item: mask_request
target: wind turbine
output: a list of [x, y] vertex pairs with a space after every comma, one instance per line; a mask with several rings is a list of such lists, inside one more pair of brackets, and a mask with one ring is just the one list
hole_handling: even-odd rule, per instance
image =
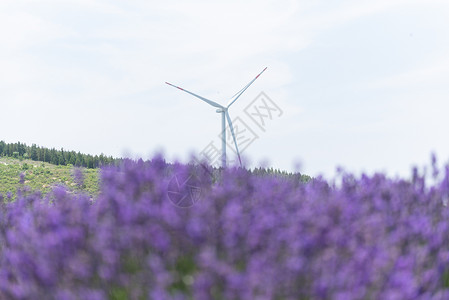
[[234, 133], [234, 129], [232, 123], [228, 110], [229, 108], [243, 93], [267, 68], [266, 66], [257, 76], [238, 92], [229, 100], [229, 104], [225, 107], [213, 101], [186, 90], [182, 88], [166, 82], [165, 83], [169, 85], [179, 89], [196, 97], [214, 107], [219, 108], [215, 111], [218, 113], [221, 113], [222, 117], [222, 162], [222, 167], [225, 168], [226, 166], [226, 119], [229, 125], [235, 146], [238, 157], [239, 158], [240, 166], [242, 166], [241, 158], [239, 153], [237, 141]]

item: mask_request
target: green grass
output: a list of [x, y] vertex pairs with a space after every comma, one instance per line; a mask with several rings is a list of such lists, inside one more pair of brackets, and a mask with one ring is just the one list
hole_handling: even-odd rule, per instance
[[8, 192], [12, 193], [14, 199], [18, 188], [22, 186], [20, 183], [20, 174], [25, 173], [24, 185], [29, 187], [33, 191], [38, 190], [45, 194], [49, 192], [54, 185], [63, 185], [73, 191], [82, 191], [94, 196], [98, 194], [99, 189], [98, 180], [99, 182], [98, 169], [91, 169], [81, 168], [84, 175], [84, 184], [80, 187], [74, 180], [73, 173], [74, 167], [70, 166], [58, 166], [46, 163], [23, 159], [19, 159], [7, 157], [0, 157], [0, 193], [5, 196]]

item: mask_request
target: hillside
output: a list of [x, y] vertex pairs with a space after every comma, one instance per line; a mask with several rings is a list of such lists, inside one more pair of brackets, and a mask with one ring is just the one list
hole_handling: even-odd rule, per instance
[[[0, 139], [0, 199], [15, 199], [18, 189], [24, 186], [29, 190], [34, 191], [38, 190], [45, 194], [49, 192], [55, 185], [65, 185], [69, 190], [86, 192], [92, 196], [98, 195], [99, 189], [99, 180], [98, 171], [101, 166], [114, 164], [118, 164], [124, 159], [118, 158], [108, 157], [103, 154], [99, 155], [83, 154], [79, 152], [54, 149], [35, 145], [27, 146], [27, 144], [19, 142], [15, 143], [7, 143]], [[256, 168], [252, 170], [248, 170], [251, 174], [259, 176], [280, 177], [292, 179], [296, 181], [305, 183], [310, 181], [312, 177], [298, 173], [291, 173], [275, 169]], [[84, 179], [82, 184], [77, 183], [74, 177], [74, 170], [81, 170]], [[213, 168], [217, 174], [221, 172], [220, 169]], [[21, 174], [25, 175], [21, 181]]]
[[45, 194], [50, 191], [53, 186], [58, 185], [63, 185], [74, 191], [83, 191], [95, 196], [98, 192], [98, 169], [94, 169], [80, 168], [84, 180], [82, 185], [77, 184], [74, 178], [74, 167], [70, 165], [65, 166], [59, 165], [59, 166], [48, 163], [35, 161], [26, 159], [20, 159], [8, 157], [0, 157], [0, 192], [6, 199], [9, 192], [14, 200], [17, 189], [22, 185], [20, 182], [20, 175], [24, 173], [23, 185], [29, 187], [32, 191], [39, 190]]

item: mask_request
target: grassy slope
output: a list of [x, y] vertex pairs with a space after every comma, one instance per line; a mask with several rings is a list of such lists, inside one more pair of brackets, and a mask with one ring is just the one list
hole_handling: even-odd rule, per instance
[[5, 195], [10, 191], [14, 196], [17, 190], [21, 185], [19, 182], [21, 173], [25, 173], [25, 186], [31, 187], [31, 190], [39, 190], [45, 194], [55, 185], [64, 185], [73, 190], [82, 190], [92, 195], [98, 194], [98, 169], [82, 169], [84, 176], [84, 185], [80, 187], [74, 182], [73, 173], [73, 167], [69, 166], [58, 166], [47, 163], [38, 162], [30, 160], [21, 160], [13, 158], [4, 157], [0, 157], [0, 193]]
[[[57, 166], [52, 164], [24, 159], [19, 159], [8, 157], [4, 157], [0, 156], [0, 192], [5, 198], [8, 193], [12, 193], [12, 199], [14, 199], [18, 188], [22, 186], [19, 182], [21, 173], [25, 173], [25, 180], [24, 185], [29, 187], [33, 191], [38, 190], [45, 194], [49, 192], [54, 185], [63, 185], [74, 191], [83, 191], [93, 196], [97, 195], [99, 191], [99, 182], [98, 169], [93, 169], [81, 168], [84, 175], [84, 184], [80, 187], [74, 182], [73, 173], [74, 168], [71, 166]], [[260, 176], [268, 175], [290, 176], [286, 173], [274, 171], [274, 173], [258, 172]], [[301, 175], [301, 182], [309, 182], [312, 178], [306, 175]]]

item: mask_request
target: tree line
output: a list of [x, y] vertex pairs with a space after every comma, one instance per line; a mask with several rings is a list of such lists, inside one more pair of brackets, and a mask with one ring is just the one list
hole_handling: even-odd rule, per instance
[[[20, 142], [14, 143], [6, 143], [2, 140], [0, 143], [0, 156], [12, 157], [20, 159], [30, 159], [36, 161], [46, 162], [56, 165], [71, 165], [79, 167], [96, 168], [110, 164], [116, 164], [124, 159], [110, 157], [103, 154], [97, 155], [83, 154], [79, 152], [71, 151], [67, 151], [62, 148], [59, 151], [52, 147], [51, 149], [33, 144], [30, 146]], [[306, 183], [313, 179], [312, 177], [299, 173], [291, 173], [271, 168], [259, 168], [248, 170], [251, 174], [258, 176], [271, 176], [287, 178]]]
[[2, 140], [0, 143], [0, 156], [29, 159], [36, 161], [46, 162], [57, 165], [71, 165], [79, 167], [96, 168], [103, 165], [116, 163], [120, 160], [103, 154], [97, 155], [83, 154], [79, 152], [71, 151], [67, 151], [62, 148], [58, 150], [54, 148], [49, 148], [38, 146], [35, 143], [30, 146], [20, 142], [14, 143], [6, 143]]

